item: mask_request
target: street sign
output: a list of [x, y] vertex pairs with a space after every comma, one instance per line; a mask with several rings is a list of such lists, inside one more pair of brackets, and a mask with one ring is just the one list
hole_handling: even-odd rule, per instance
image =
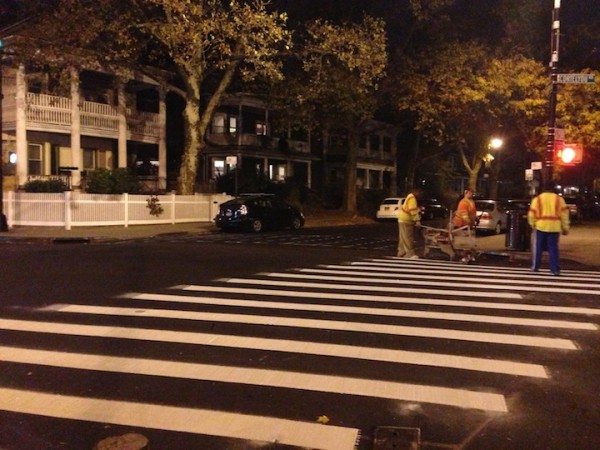
[[535, 178], [534, 177], [533, 169], [525, 169], [525, 180], [527, 181], [531, 181]]
[[565, 129], [563, 128], [555, 128], [554, 131], [554, 140], [557, 141], [565, 141]]
[[557, 83], [564, 84], [588, 84], [595, 83], [595, 75], [591, 74], [583, 73], [571, 73], [569, 74], [557, 74]]
[[542, 170], [542, 162], [540, 161], [536, 161], [538, 162], [532, 162], [531, 165], [531, 170]]

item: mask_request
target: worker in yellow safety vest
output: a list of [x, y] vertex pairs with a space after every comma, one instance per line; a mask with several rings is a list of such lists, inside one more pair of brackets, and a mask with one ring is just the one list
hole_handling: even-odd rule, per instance
[[563, 198], [555, 193], [554, 184], [550, 182], [544, 184], [543, 192], [532, 200], [528, 214], [528, 221], [533, 230], [533, 239], [532, 246], [533, 252], [532, 271], [537, 272], [540, 268], [542, 253], [544, 249], [548, 250], [550, 262], [550, 269], [553, 274], [558, 276], [560, 273], [558, 244], [560, 233], [567, 235], [570, 227], [569, 218], [569, 211]]
[[421, 196], [422, 191], [418, 188], [414, 188], [406, 197], [401, 207], [398, 217], [398, 229], [399, 235], [397, 256], [413, 259], [419, 259], [414, 250], [414, 229], [415, 225], [420, 225], [420, 212], [418, 204], [418, 200]]

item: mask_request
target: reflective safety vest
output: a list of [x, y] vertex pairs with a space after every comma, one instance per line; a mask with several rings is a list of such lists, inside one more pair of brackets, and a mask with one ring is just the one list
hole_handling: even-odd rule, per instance
[[473, 200], [463, 197], [460, 201], [458, 205], [457, 210], [453, 218], [453, 225], [457, 227], [469, 226], [473, 226], [475, 222], [476, 216], [476, 206]]
[[555, 193], [549, 192], [543, 192], [532, 200], [528, 214], [528, 222], [534, 229], [545, 232], [559, 232], [569, 230], [569, 211], [563, 198]]
[[398, 215], [398, 221], [404, 223], [415, 223], [420, 221], [420, 217], [419, 210], [416, 197], [411, 192], [405, 199]]

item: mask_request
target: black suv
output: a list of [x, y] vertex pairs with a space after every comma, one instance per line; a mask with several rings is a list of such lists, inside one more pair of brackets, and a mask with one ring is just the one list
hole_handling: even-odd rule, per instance
[[301, 228], [305, 221], [304, 216], [298, 209], [291, 205], [272, 195], [264, 194], [254, 194], [250, 195], [243, 195], [228, 201], [220, 205], [220, 209], [215, 219], [216, 226], [221, 229], [244, 229], [259, 233], [265, 229], [275, 229], [290, 228], [295, 230]]

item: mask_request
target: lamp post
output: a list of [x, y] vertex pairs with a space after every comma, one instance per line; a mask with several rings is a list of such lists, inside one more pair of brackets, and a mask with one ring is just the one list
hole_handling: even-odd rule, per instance
[[3, 120], [2, 113], [3, 91], [2, 80], [3, 74], [2, 66], [3, 62], [3, 43], [0, 38], [0, 232], [8, 232], [8, 226], [5, 214], [4, 215], [3, 194], [3, 184], [4, 180], [3, 175], [4, 160], [3, 149]]
[[489, 198], [496, 199], [497, 197], [497, 184], [500, 167], [499, 161], [494, 165], [491, 164], [495, 158], [492, 152], [500, 150], [504, 144], [504, 140], [498, 137], [494, 137], [489, 140], [488, 146], [488, 152], [483, 159], [485, 163], [487, 168], [491, 168], [489, 171], [488, 185], [489, 189]]

